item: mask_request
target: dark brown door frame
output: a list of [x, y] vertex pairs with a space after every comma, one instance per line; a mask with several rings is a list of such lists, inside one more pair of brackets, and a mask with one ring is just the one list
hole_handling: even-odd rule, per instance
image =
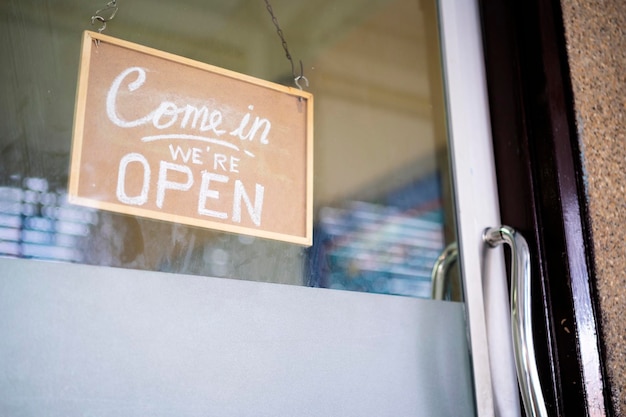
[[556, 416], [593, 415], [613, 415], [605, 374], [594, 284], [594, 269], [591, 234], [586, 204], [582, 165], [575, 122], [573, 101], [560, 4], [554, 0], [480, 0], [484, 34], [484, 47], [502, 222], [520, 231], [527, 238], [532, 254], [534, 327], [537, 358], [543, 390], [549, 414]]

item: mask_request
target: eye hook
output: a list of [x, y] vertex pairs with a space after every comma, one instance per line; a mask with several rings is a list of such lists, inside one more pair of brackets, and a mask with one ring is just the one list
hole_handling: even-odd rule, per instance
[[309, 82], [307, 78], [305, 76], [301, 75], [299, 76], [297, 76], [294, 80], [294, 82], [299, 89], [303, 91], [303, 87], [300, 85], [299, 81], [304, 79], [306, 87], [309, 87]]
[[[294, 73], [294, 82], [299, 89], [303, 91], [303, 87], [302, 87], [299, 82], [300, 80], [304, 80], [307, 88], [309, 87], [309, 83], [308, 79], [304, 76], [303, 71], [303, 65], [301, 60], [299, 61], [300, 65], [300, 75], [296, 77]], [[292, 65], [292, 69], [293, 71], [293, 67]]]

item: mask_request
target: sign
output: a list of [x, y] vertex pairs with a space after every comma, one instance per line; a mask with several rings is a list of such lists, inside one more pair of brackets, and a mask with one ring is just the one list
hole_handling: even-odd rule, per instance
[[68, 200], [72, 203], [127, 214], [308, 245], [312, 244], [312, 194], [313, 98], [311, 94], [93, 32], [84, 32], [76, 104]]

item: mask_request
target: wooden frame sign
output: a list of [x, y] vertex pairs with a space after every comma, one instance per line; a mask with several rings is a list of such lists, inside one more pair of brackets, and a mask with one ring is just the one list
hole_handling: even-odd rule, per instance
[[312, 204], [313, 96], [307, 92], [258, 79], [93, 32], [84, 32], [76, 102], [68, 201], [77, 204], [132, 215], [290, 242], [310, 246], [312, 242]]

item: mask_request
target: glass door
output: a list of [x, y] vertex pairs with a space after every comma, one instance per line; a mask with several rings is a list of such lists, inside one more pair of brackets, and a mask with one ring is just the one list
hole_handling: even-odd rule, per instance
[[[103, 32], [112, 36], [280, 84], [294, 86], [291, 64], [284, 55], [286, 46], [314, 98], [314, 241], [311, 247], [215, 231], [68, 204], [67, 189], [81, 32], [101, 28], [89, 20], [106, 2], [15, 0], [0, 4], [2, 83], [0, 146], [0, 332], [9, 336], [0, 343], [0, 356], [13, 358], [1, 375], [0, 408], [34, 416], [47, 408], [54, 415], [112, 415], [377, 415], [519, 415], [506, 320], [506, 285], [502, 279], [483, 288], [482, 274], [486, 268], [503, 277], [501, 259], [484, 259], [480, 237], [484, 228], [498, 223], [477, 12], [473, 1], [435, 3], [428, 0], [271, 1], [269, 7], [261, 1], [117, 1], [118, 10]], [[460, 249], [459, 270], [453, 271], [448, 301], [431, 301], [431, 271], [440, 252], [457, 241]]]

